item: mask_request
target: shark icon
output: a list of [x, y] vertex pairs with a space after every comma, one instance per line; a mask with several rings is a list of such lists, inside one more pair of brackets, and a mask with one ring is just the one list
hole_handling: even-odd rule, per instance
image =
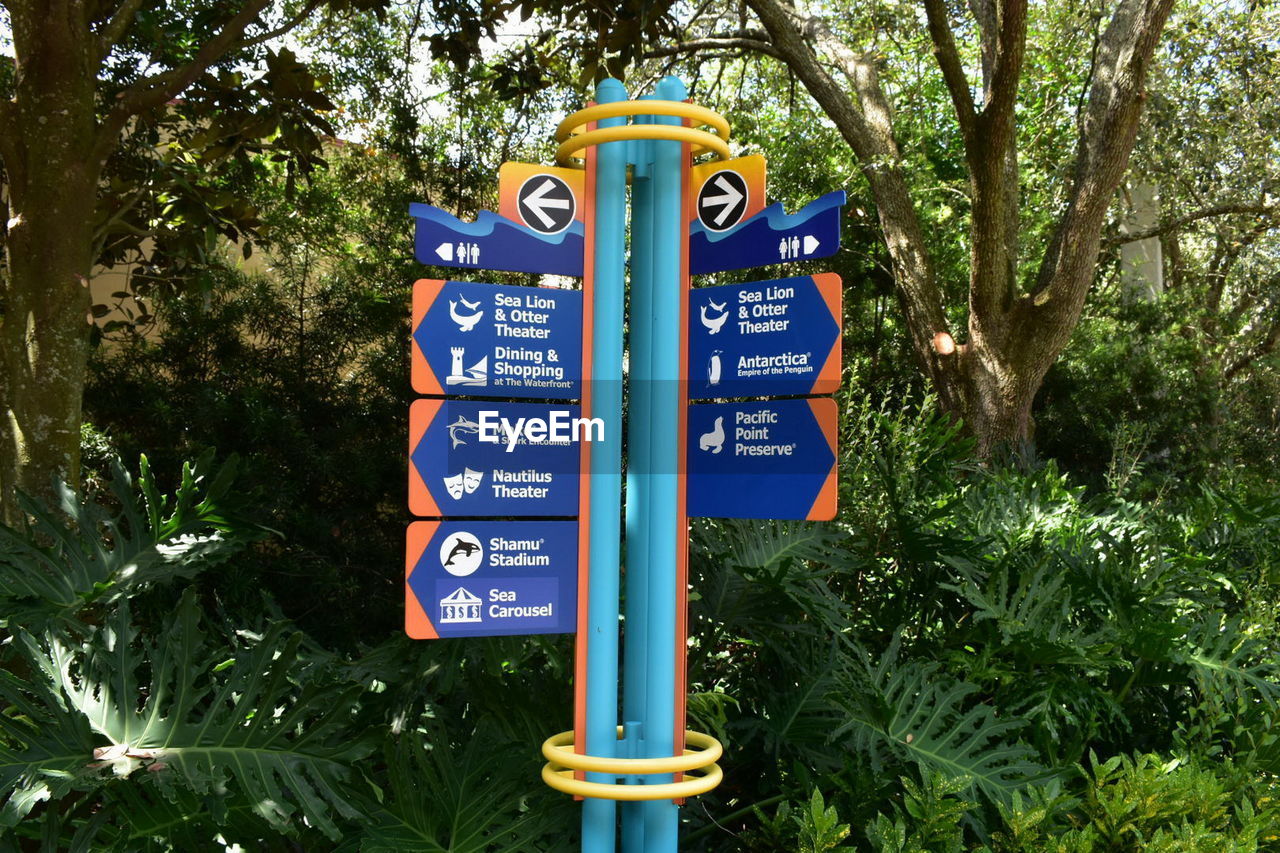
[[464, 434], [478, 434], [479, 430], [479, 425], [477, 422], [468, 420], [463, 415], [459, 415], [456, 421], [448, 425], [447, 428], [451, 442], [451, 449], [467, 442], [459, 437], [459, 433]]

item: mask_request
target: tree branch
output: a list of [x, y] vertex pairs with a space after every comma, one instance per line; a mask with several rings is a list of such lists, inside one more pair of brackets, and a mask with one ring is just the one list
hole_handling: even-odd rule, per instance
[[275, 28], [250, 38], [241, 40], [232, 47], [233, 51], [259, 45], [285, 34], [298, 26], [310, 16], [321, 4], [323, 0], [309, 0], [302, 10], [292, 18]]
[[709, 37], [689, 40], [671, 46], [657, 49], [644, 53], [643, 58], [659, 58], [694, 52], [701, 50], [726, 49], [730, 50], [737, 49], [748, 50], [764, 54], [776, 59], [782, 57], [768, 41], [755, 38], [739, 37], [721, 37], [713, 36]]
[[244, 32], [258, 17], [271, 0], [248, 0], [245, 6], [226, 23], [218, 33], [204, 43], [190, 62], [185, 65], [138, 81], [117, 95], [117, 102], [99, 126], [93, 152], [97, 162], [103, 162], [117, 143], [120, 132], [131, 117], [165, 104], [195, 81], [212, 65], [230, 51], [239, 47]]
[[967, 151], [973, 145], [976, 110], [969, 82], [964, 72], [948, 19], [944, 0], [925, 0], [924, 4], [928, 21], [928, 30], [934, 46], [933, 51], [941, 70], [955, 110]]
[[[940, 333], [951, 339], [931, 259], [926, 249], [922, 230], [901, 166], [901, 154], [893, 137], [891, 113], [872, 58], [854, 53], [835, 36], [822, 18], [803, 16], [784, 0], [746, 0], [765, 28], [775, 49], [850, 145], [875, 198], [878, 215], [914, 349], [927, 374], [937, 380], [947, 368], [933, 342]], [[857, 103], [833, 79], [814, 48], [828, 56], [850, 81], [858, 98]], [[935, 386], [945, 393], [949, 384], [935, 380]]]
[[1160, 236], [1178, 230], [1194, 222], [1208, 218], [1229, 215], [1250, 214], [1262, 217], [1270, 217], [1280, 212], [1280, 206], [1263, 204], [1226, 203], [1199, 210], [1158, 224], [1144, 229], [1118, 234], [1103, 241], [1103, 245], [1109, 248]]
[[101, 29], [98, 34], [97, 56], [99, 64], [106, 59], [114, 45], [116, 45], [128, 30], [144, 0], [124, 0]]
[[1280, 317], [1275, 317], [1264, 339], [1248, 352], [1241, 356], [1223, 371], [1223, 380], [1228, 382], [1259, 359], [1275, 351], [1280, 341]]
[[1036, 325], [1038, 336], [1050, 338], [1055, 344], [1064, 345], [1082, 309], [1092, 279], [1101, 243], [1101, 229], [1115, 192], [1126, 172], [1146, 94], [1146, 78], [1154, 51], [1174, 0], [1121, 0], [1099, 43], [1087, 108], [1081, 130], [1074, 178], [1066, 209], [1054, 233], [1040, 265], [1036, 285], [1024, 304], [1027, 315], [1025, 320]]

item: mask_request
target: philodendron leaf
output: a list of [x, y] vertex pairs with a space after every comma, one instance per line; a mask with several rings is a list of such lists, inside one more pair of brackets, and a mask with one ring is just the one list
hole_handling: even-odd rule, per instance
[[339, 834], [333, 815], [352, 817], [358, 814], [343, 781], [371, 748], [351, 734], [349, 716], [361, 687], [329, 679], [322, 667], [312, 666], [300, 656], [301, 635], [280, 623], [248, 642], [240, 638], [232, 665], [224, 667], [226, 647], [207, 649], [194, 593], [188, 589], [158, 643], [139, 638], [131, 625], [127, 604], [119, 605], [110, 621], [80, 637], [53, 630], [38, 638], [22, 634], [23, 658], [49, 682], [48, 686], [20, 682], [9, 675], [0, 685], [5, 699], [23, 701], [31, 717], [47, 725], [7, 726], [8, 740], [17, 745], [0, 754], [0, 796], [31, 798], [35, 780], [87, 768], [123, 778], [139, 772], [175, 797], [189, 791], [209, 798], [214, 809], [231, 789], [279, 829], [288, 831], [298, 815], [333, 838]]
[[835, 699], [848, 716], [832, 736], [851, 735], [855, 745], [881, 759], [886, 751], [920, 766], [923, 772], [935, 771], [950, 779], [968, 779], [971, 785], [996, 802], [1009, 803], [1014, 792], [1045, 778], [1045, 769], [1029, 759], [1034, 752], [1011, 736], [1025, 724], [1015, 720], [999, 719], [993, 706], [968, 701], [977, 690], [976, 686], [945, 675], [935, 663], [897, 662], [896, 643], [875, 665], [864, 657], [862, 670], [847, 674]]
[[[508, 741], [491, 727], [483, 726], [460, 744], [451, 743], [438, 730], [430, 739], [413, 732], [386, 746], [385, 761], [388, 772], [388, 788], [378, 802], [369, 804], [359, 843], [360, 853], [396, 853], [410, 850], [425, 853], [481, 853], [492, 850], [540, 851], [559, 848], [563, 815], [547, 814], [545, 809], [531, 809], [526, 801], [527, 786], [534, 783], [535, 767], [526, 746]], [[527, 777], [503, 771], [519, 755], [529, 764]]]
[[184, 466], [181, 485], [171, 498], [159, 493], [143, 456], [137, 484], [118, 460], [114, 465], [111, 486], [116, 510], [110, 513], [102, 506], [82, 501], [67, 485], [56, 484], [59, 506], [56, 510], [24, 494], [18, 500], [29, 522], [17, 529], [0, 525], [0, 625], [20, 625], [32, 630], [51, 621], [72, 621], [87, 604], [111, 604], [147, 584], [191, 577], [230, 556], [248, 542], [266, 535], [266, 529], [236, 519], [227, 506], [227, 491], [237, 466], [234, 456], [217, 468], [210, 451]]

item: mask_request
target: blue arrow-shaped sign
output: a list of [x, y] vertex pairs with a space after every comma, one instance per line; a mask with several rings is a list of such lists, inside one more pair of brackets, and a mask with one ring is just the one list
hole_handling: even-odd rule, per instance
[[786, 215], [780, 203], [775, 203], [733, 227], [721, 232], [710, 230], [698, 218], [690, 226], [689, 264], [690, 274], [702, 274], [827, 257], [835, 253], [839, 247], [841, 206], [845, 203], [845, 192], [837, 191], [823, 196], [794, 214]]
[[581, 440], [601, 440], [603, 425], [581, 419], [578, 405], [464, 401], [416, 400], [410, 408], [409, 510], [418, 516], [577, 516]]
[[564, 229], [553, 234], [544, 234], [487, 210], [480, 210], [475, 223], [466, 223], [438, 207], [413, 202], [409, 211], [415, 219], [415, 258], [422, 264], [453, 267], [581, 276], [583, 269], [584, 226], [580, 220], [574, 220]]
[[838, 275], [828, 273], [752, 283], [701, 288], [690, 291], [689, 358], [689, 397], [693, 399], [821, 394], [832, 393], [839, 387], [841, 363], [841, 281]]
[[822, 398], [692, 405], [687, 410], [687, 511], [689, 516], [742, 518], [830, 520], [836, 512], [836, 408], [833, 400]]
[[578, 552], [578, 525], [577, 521], [423, 521], [410, 524], [407, 534], [406, 592], [406, 630], [415, 639], [559, 633], [575, 632]]
[[582, 363], [582, 293], [578, 291], [423, 279], [415, 283], [413, 299], [413, 350], [411, 376], [414, 390], [423, 395], [457, 394], [461, 395], [558, 399], [580, 398]]

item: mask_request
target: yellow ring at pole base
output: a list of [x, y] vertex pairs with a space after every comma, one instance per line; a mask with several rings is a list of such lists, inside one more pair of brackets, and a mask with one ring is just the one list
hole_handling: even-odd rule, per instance
[[618, 775], [680, 773], [700, 768], [716, 762], [723, 755], [723, 748], [717, 740], [709, 735], [693, 731], [685, 731], [685, 743], [698, 748], [685, 750], [682, 756], [651, 758], [606, 758], [579, 754], [573, 751], [573, 732], [569, 731], [547, 738], [542, 747], [542, 753], [550, 763], [574, 770]]
[[708, 132], [687, 127], [663, 125], [626, 125], [618, 127], [602, 128], [572, 136], [560, 145], [556, 153], [556, 161], [561, 165], [568, 165], [572, 155], [581, 149], [594, 145], [631, 139], [654, 139], [671, 140], [691, 143], [696, 146], [695, 153], [708, 150], [713, 152], [722, 160], [731, 159], [731, 153], [725, 140]]
[[722, 140], [728, 140], [730, 133], [729, 124], [724, 117], [705, 107], [678, 101], [658, 100], [632, 101], [600, 104], [575, 112], [564, 119], [557, 128], [554, 139], [558, 142], [564, 142], [578, 129], [592, 122], [615, 117], [635, 115], [666, 115], [687, 118], [712, 127]]
[[723, 772], [717, 763], [700, 769], [705, 771], [705, 775], [686, 779], [676, 783], [623, 785], [582, 781], [574, 778], [575, 771], [569, 769], [557, 770], [549, 763], [542, 768], [542, 779], [549, 786], [564, 793], [584, 797], [625, 801], [640, 801], [680, 799], [705, 793], [719, 785], [723, 778]]
[[[557, 790], [577, 796], [630, 801], [680, 799], [704, 793], [716, 787], [723, 778], [722, 770], [715, 762], [723, 755], [723, 748], [715, 738], [701, 732], [685, 731], [685, 742], [698, 748], [685, 750], [683, 755], [657, 758], [610, 758], [577, 754], [573, 750], [573, 731], [566, 731], [548, 738], [542, 746], [543, 755], [549, 760], [541, 772], [544, 782]], [[678, 782], [655, 784], [623, 784], [582, 781], [575, 777], [578, 771], [621, 776], [700, 772]], [[618, 727], [618, 737], [622, 736], [622, 727]]]

